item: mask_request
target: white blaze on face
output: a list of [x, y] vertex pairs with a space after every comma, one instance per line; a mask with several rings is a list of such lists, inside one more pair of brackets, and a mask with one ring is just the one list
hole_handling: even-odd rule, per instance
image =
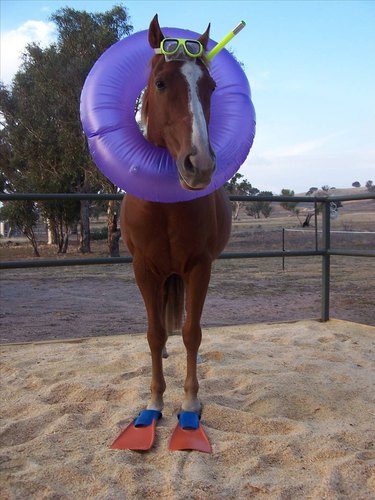
[[181, 71], [187, 81], [188, 87], [189, 109], [192, 116], [192, 146], [196, 148], [197, 156], [203, 155], [210, 156], [209, 142], [206, 122], [202, 106], [200, 101], [198, 87], [198, 83], [203, 74], [203, 72], [199, 65], [194, 62], [184, 62], [181, 68]]

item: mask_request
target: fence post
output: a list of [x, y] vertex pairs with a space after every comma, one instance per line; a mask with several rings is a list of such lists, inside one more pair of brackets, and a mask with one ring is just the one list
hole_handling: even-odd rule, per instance
[[314, 203], [314, 210], [315, 228], [315, 249], [317, 252], [319, 248], [318, 243], [318, 206], [316, 200]]
[[330, 256], [329, 252], [330, 248], [330, 201], [323, 201], [322, 220], [322, 247], [323, 252], [322, 261], [322, 290], [321, 315], [321, 319], [324, 323], [329, 320], [330, 296]]
[[[282, 251], [285, 252], [285, 229], [283, 226], [282, 231]], [[285, 256], [283, 253], [282, 262], [282, 269], [284, 272], [285, 268]]]

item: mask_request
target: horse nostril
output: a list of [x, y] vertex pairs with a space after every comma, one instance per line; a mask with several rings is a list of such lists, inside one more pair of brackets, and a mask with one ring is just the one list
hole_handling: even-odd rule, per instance
[[215, 172], [216, 168], [216, 155], [212, 148], [211, 147], [210, 145], [210, 153], [212, 161], [212, 172]]
[[185, 157], [184, 163], [184, 167], [186, 172], [189, 173], [193, 174], [195, 170], [195, 168], [191, 160], [191, 155], [189, 155]]

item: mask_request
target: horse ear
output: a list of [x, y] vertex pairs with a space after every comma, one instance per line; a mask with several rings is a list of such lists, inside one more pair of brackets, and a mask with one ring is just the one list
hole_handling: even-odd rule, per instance
[[201, 42], [205, 50], [207, 49], [207, 46], [209, 38], [210, 28], [210, 24], [209, 24], [204, 34], [200, 36], [198, 40]]
[[156, 14], [152, 20], [149, 27], [148, 38], [151, 48], [159, 48], [160, 46], [161, 41], [165, 38], [160, 28], [158, 19], [158, 15]]

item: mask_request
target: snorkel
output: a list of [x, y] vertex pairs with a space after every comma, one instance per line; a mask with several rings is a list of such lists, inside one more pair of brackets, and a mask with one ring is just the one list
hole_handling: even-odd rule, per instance
[[246, 25], [245, 21], [241, 21], [238, 25], [219, 42], [206, 56], [206, 60], [211, 61], [214, 56], [220, 51], [221, 51], [228, 42], [243, 29]]
[[[166, 37], [161, 42], [160, 47], [154, 49], [155, 54], [163, 54], [166, 61], [185, 60], [195, 60], [201, 57], [203, 53], [203, 47], [199, 40]], [[209, 53], [205, 55], [205, 59], [209, 62], [224, 48], [226, 44], [246, 26], [246, 22], [242, 21], [221, 40]]]

